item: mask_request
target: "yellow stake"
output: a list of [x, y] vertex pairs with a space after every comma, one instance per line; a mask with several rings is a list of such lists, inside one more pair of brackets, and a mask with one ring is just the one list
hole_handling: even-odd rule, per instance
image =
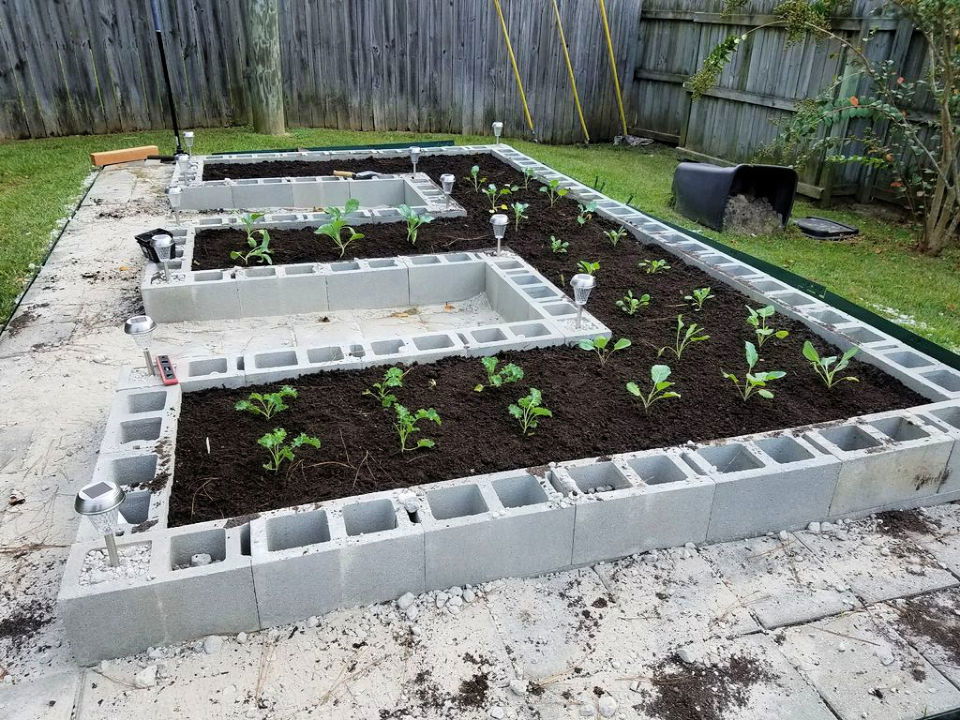
[[589, 143], [589, 135], [585, 121], [572, 65], [569, 54], [561, 19], [560, 11], [557, 0], [553, 0], [553, 5], [557, 27], [569, 78], [573, 91], [575, 104], [579, 119], [586, 143]]
[[628, 134], [622, 98], [621, 90], [612, 43], [611, 33], [609, 28], [606, 9], [604, 0], [598, 0], [602, 24], [606, 39], [609, 61], [613, 77], [620, 118], [624, 135]]
[[528, 106], [522, 82], [514, 53], [501, 7], [500, 0], [493, 0], [495, 6], [498, 14], [503, 35], [515, 78], [519, 91], [526, 121], [532, 133], [535, 133], [534, 124]]

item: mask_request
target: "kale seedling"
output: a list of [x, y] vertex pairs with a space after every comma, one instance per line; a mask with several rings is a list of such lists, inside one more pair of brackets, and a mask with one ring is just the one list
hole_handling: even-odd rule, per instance
[[364, 390], [362, 394], [374, 397], [379, 400], [383, 408], [388, 408], [397, 402], [397, 398], [391, 391], [396, 388], [401, 388], [403, 385], [403, 379], [408, 371], [404, 371], [397, 367], [391, 367], [385, 372], [383, 381], [373, 384], [371, 388]]
[[675, 384], [667, 380], [671, 373], [671, 369], [665, 365], [653, 365], [650, 370], [651, 382], [651, 388], [648, 393], [644, 394], [636, 383], [630, 381], [626, 385], [627, 391], [641, 401], [646, 413], [654, 402], [667, 399], [680, 398], [680, 393], [668, 390]]
[[630, 347], [633, 343], [627, 338], [621, 338], [615, 341], [613, 345], [609, 344], [611, 339], [603, 336], [600, 336], [592, 339], [583, 339], [578, 343], [578, 347], [583, 350], [595, 352], [600, 360], [601, 366], [604, 366], [613, 353]]
[[531, 179], [535, 177], [535, 170], [530, 167], [526, 167], [522, 170], [523, 180], [523, 184], [524, 190], [529, 190], [529, 183]]
[[577, 221], [581, 226], [586, 224], [593, 216], [593, 214], [596, 210], [597, 204], [594, 200], [585, 205], [580, 204], [580, 209], [577, 217]]
[[640, 308], [649, 305], [650, 299], [650, 294], [644, 294], [639, 297], [635, 297], [632, 290], [628, 290], [624, 297], [616, 301], [616, 305], [621, 311], [630, 316], [634, 316]]
[[529, 217], [525, 214], [527, 209], [529, 208], [529, 203], [523, 203], [518, 201], [513, 203], [509, 206], [514, 215], [515, 228], [518, 232], [521, 219], [526, 221]]
[[543, 406], [541, 390], [531, 387], [527, 395], [518, 399], [517, 403], [508, 405], [508, 413], [519, 422], [523, 436], [531, 434], [531, 430], [538, 428], [540, 419], [553, 416], [552, 411]]
[[510, 186], [504, 185], [499, 187], [491, 183], [482, 191], [487, 197], [491, 205], [490, 213], [494, 213], [499, 209], [507, 209], [507, 205], [500, 201], [503, 197], [510, 194], [518, 189], [517, 186]]
[[[344, 216], [356, 211], [359, 207], [359, 201], [354, 198], [350, 198], [343, 208], [332, 206], [324, 209], [324, 212], [331, 216], [332, 220], [316, 229], [315, 234], [328, 236], [340, 250], [340, 257], [344, 256], [347, 248], [350, 244], [364, 237], [364, 235], [358, 232], [352, 227], [348, 225]], [[346, 230], [346, 237], [342, 234]]]
[[558, 240], [555, 236], [551, 235], [549, 239], [551, 247], [551, 251], [555, 254], [567, 254], [570, 242]]
[[419, 227], [422, 225], [427, 224], [433, 221], [434, 217], [426, 213], [418, 213], [406, 204], [400, 204], [397, 209], [407, 224], [407, 239], [411, 244], [416, 245]]
[[734, 375], [721, 370], [723, 377], [732, 381], [737, 387], [742, 397], [743, 401], [747, 401], [754, 393], [766, 399], [772, 399], [775, 395], [765, 387], [767, 383], [784, 377], [786, 373], [782, 371], [752, 372], [759, 358], [757, 350], [753, 343], [745, 342], [745, 355], [748, 368], [743, 383]]
[[487, 380], [486, 385], [482, 384], [478, 384], [474, 387], [474, 391], [478, 392], [482, 392], [485, 387], [499, 388], [506, 384], [517, 382], [524, 377], [524, 372], [521, 367], [513, 363], [509, 363], [503, 366], [498, 371], [497, 367], [499, 360], [494, 356], [481, 358], [481, 362], [487, 374]]
[[836, 377], [837, 373], [841, 372], [847, 368], [851, 359], [858, 351], [857, 347], [852, 347], [845, 352], [840, 357], [834, 356], [821, 357], [810, 341], [808, 340], [804, 343], [802, 351], [805, 358], [809, 361], [828, 389], [833, 387], [837, 383], [843, 381], [859, 382], [858, 378], [852, 376]]
[[394, 426], [400, 441], [401, 452], [405, 452], [423, 448], [431, 448], [435, 446], [435, 441], [428, 438], [420, 438], [413, 446], [408, 446], [408, 440], [411, 435], [419, 433], [421, 429], [416, 425], [422, 420], [427, 420], [440, 425], [442, 420], [434, 408], [418, 409], [415, 413], [411, 413], [405, 406], [398, 403], [393, 405], [396, 415]]
[[702, 310], [705, 301], [715, 297], [711, 292], [710, 286], [693, 290], [690, 295], [685, 295], [684, 299], [692, 303], [694, 309], [698, 311]]
[[257, 442], [269, 452], [271, 459], [269, 463], [263, 464], [263, 468], [270, 471], [277, 472], [284, 461], [292, 462], [295, 458], [294, 451], [304, 445], [320, 448], [321, 442], [318, 438], [309, 436], [302, 432], [291, 443], [286, 443], [287, 431], [282, 428], [276, 428], [275, 430], [262, 436]]
[[541, 186], [539, 190], [541, 192], [548, 193], [550, 201], [550, 206], [553, 207], [558, 199], [563, 197], [568, 194], [569, 190], [560, 186], [560, 181], [557, 179], [551, 179], [546, 184]]
[[671, 268], [665, 259], [652, 260], [654, 261], [643, 260], [638, 263], [638, 267], [643, 268], [647, 274], [655, 274], [663, 270], [667, 270]]
[[709, 339], [709, 335], [701, 334], [706, 330], [694, 322], [687, 326], [684, 322], [682, 313], [677, 318], [677, 323], [675, 345], [661, 347], [658, 352], [658, 357], [662, 356], [666, 351], [673, 351], [677, 359], [681, 358], [683, 351], [692, 343], [705, 341]]
[[[249, 265], [252, 258], [256, 259], [265, 264], [272, 264], [272, 252], [269, 248], [270, 236], [266, 229], [259, 229], [252, 232], [248, 232], [246, 240], [250, 250], [245, 253], [238, 251], [231, 251], [230, 258], [234, 260], [242, 260], [245, 265]], [[260, 239], [257, 239], [258, 234]]]
[[767, 320], [775, 314], [775, 310], [773, 305], [769, 305], [759, 309], [754, 309], [748, 306], [747, 307], [749, 314], [746, 322], [755, 329], [755, 333], [757, 338], [757, 346], [761, 348], [765, 341], [772, 336], [778, 339], [785, 339], [790, 333], [785, 330], [776, 330], [767, 326]]
[[591, 262], [583, 260], [578, 261], [577, 269], [581, 272], [590, 275], [595, 275], [600, 269], [600, 262]]
[[478, 165], [473, 165], [470, 170], [470, 175], [463, 179], [470, 181], [476, 192], [480, 192], [481, 185], [486, 182], [487, 178], [479, 176], [480, 169]]
[[604, 235], [614, 248], [618, 247], [619, 243], [628, 235], [626, 231], [622, 226], [615, 230], [610, 230], [604, 231]]
[[235, 410], [248, 412], [269, 419], [278, 413], [288, 409], [283, 398], [297, 398], [297, 391], [288, 385], [283, 385], [278, 392], [270, 393], [251, 393], [246, 400], [240, 400], [235, 405]]

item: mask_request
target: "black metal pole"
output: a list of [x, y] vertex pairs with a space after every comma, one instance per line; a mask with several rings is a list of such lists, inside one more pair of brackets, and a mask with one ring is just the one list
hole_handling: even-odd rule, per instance
[[161, 12], [160, 14], [159, 0], [151, 0], [153, 18], [166, 88], [171, 117], [176, 140], [176, 154], [182, 154], [183, 152], [173, 93], [168, 69], [162, 33]]

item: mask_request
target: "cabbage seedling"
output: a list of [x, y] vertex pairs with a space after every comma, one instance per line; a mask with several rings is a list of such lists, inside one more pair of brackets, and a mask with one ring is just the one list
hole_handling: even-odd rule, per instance
[[518, 232], [521, 219], [526, 220], [529, 218], [525, 213], [529, 207], [529, 203], [523, 203], [518, 201], [513, 203], [509, 207], [513, 212], [515, 224], [515, 230], [517, 230]]
[[723, 377], [732, 381], [736, 386], [742, 397], [743, 401], [747, 401], [754, 393], [766, 399], [771, 399], [775, 396], [770, 390], [766, 389], [766, 384], [771, 381], [783, 378], [787, 374], [782, 371], [752, 372], [759, 358], [757, 350], [753, 343], [745, 342], [745, 355], [748, 368], [743, 383], [734, 375], [721, 370]]
[[[487, 380], [486, 387], [497, 388], [501, 387], [506, 384], [517, 382], [524, 377], [524, 372], [521, 367], [513, 363], [509, 363], [503, 366], [498, 371], [497, 367], [499, 360], [494, 356], [481, 358], [481, 362], [487, 374]], [[474, 391], [478, 392], [482, 392], [485, 386], [482, 382], [474, 387]]]
[[275, 430], [262, 436], [257, 442], [267, 450], [271, 458], [270, 462], [263, 464], [263, 468], [276, 473], [284, 461], [292, 462], [295, 458], [294, 450], [306, 445], [316, 448], [320, 448], [321, 442], [318, 438], [309, 436], [301, 432], [291, 443], [286, 443], [287, 431], [282, 428], [276, 428]]
[[583, 350], [595, 352], [599, 358], [602, 367], [609, 360], [613, 353], [630, 347], [633, 343], [627, 338], [621, 338], [610, 344], [611, 339], [603, 336], [599, 336], [592, 339], [584, 339], [579, 342], [578, 347]]
[[463, 178], [468, 181], [473, 185], [475, 192], [480, 192], [481, 185], [486, 182], [487, 178], [479, 176], [480, 169], [478, 165], [473, 165], [470, 170], [470, 176]]
[[555, 254], [567, 254], [570, 242], [558, 240], [555, 236], [551, 235], [549, 239], [551, 247], [551, 251]]
[[674, 391], [669, 391], [670, 387], [674, 386], [674, 383], [667, 380], [671, 373], [671, 369], [665, 365], [653, 365], [650, 370], [651, 382], [651, 387], [649, 392], [645, 394], [635, 382], [628, 382], [625, 387], [629, 393], [640, 400], [644, 407], [645, 412], [649, 412], [649, 408], [657, 401], [676, 398], [681, 398], [680, 394]]
[[537, 428], [541, 419], [554, 416], [552, 411], [542, 405], [542, 392], [536, 388], [530, 388], [526, 396], [518, 399], [516, 403], [508, 406], [508, 413], [517, 420], [524, 436], [530, 435], [532, 430]]
[[654, 261], [644, 260], [639, 262], [637, 267], [644, 269], [647, 274], [655, 274], [663, 270], [667, 270], [671, 268], [665, 259], [652, 260]]
[[396, 416], [394, 427], [400, 441], [401, 453], [422, 448], [431, 448], [435, 446], [435, 441], [428, 438], [421, 438], [413, 445], [408, 445], [408, 440], [410, 436], [421, 431], [417, 425], [422, 420], [427, 420], [440, 425], [442, 420], [434, 408], [424, 409], [418, 409], [415, 413], [411, 413], [405, 406], [397, 403], [393, 405]]
[[270, 393], [251, 393], [246, 400], [240, 400], [235, 405], [235, 410], [249, 412], [255, 415], [260, 415], [266, 419], [270, 419], [276, 414], [288, 409], [288, 405], [284, 402], [284, 398], [297, 398], [297, 391], [288, 385], [283, 385], [278, 392]]
[[750, 326], [754, 328], [757, 339], [757, 346], [761, 348], [765, 341], [771, 337], [778, 339], [785, 339], [790, 333], [785, 330], [776, 330], [767, 326], [767, 320], [775, 314], [775, 310], [773, 305], [769, 305], [759, 309], [755, 309], [747, 306], [749, 315], [746, 321]]
[[577, 219], [578, 224], [585, 225], [592, 217], [597, 207], [597, 203], [594, 200], [585, 205], [581, 204]]
[[[270, 236], [266, 229], [259, 229], [252, 232], [248, 232], [246, 240], [250, 250], [245, 253], [238, 251], [231, 251], [230, 256], [231, 260], [240, 260], [246, 265], [250, 264], [251, 259], [256, 259], [265, 264], [272, 264], [272, 252], [269, 248]], [[258, 242], [257, 238], [258, 234], [260, 238]]]
[[482, 190], [487, 197], [491, 205], [491, 213], [495, 212], [499, 209], [507, 209], [507, 205], [500, 201], [503, 197], [519, 189], [515, 186], [510, 186], [504, 185], [499, 187], [492, 183]]
[[397, 398], [391, 391], [396, 388], [401, 388], [403, 385], [403, 379], [408, 371], [404, 371], [397, 367], [391, 367], [385, 373], [382, 381], [373, 384], [371, 388], [364, 390], [362, 394], [374, 397], [380, 401], [382, 407], [388, 408], [397, 402]]
[[332, 220], [316, 229], [315, 234], [328, 236], [340, 250], [340, 257], [343, 257], [348, 246], [354, 242], [365, 237], [362, 233], [357, 232], [353, 227], [347, 225], [345, 215], [355, 212], [359, 207], [359, 200], [350, 197], [343, 208], [332, 206], [324, 209], [324, 212], [331, 216]]
[[619, 243], [627, 236], [626, 230], [622, 227], [615, 230], [610, 230], [604, 231], [604, 235], [614, 248], [618, 247]]
[[638, 312], [640, 308], [649, 305], [650, 299], [650, 294], [644, 294], [639, 297], [634, 296], [633, 290], [628, 290], [626, 294], [621, 299], [616, 301], [616, 305], [621, 311], [630, 316], [634, 316]]
[[658, 357], [662, 356], [665, 352], [670, 351], [674, 353], [677, 359], [680, 359], [685, 349], [692, 343], [705, 341], [709, 339], [709, 335], [702, 334], [706, 329], [695, 323], [687, 325], [684, 323], [682, 314], [677, 316], [676, 338], [674, 346], [665, 346], [660, 348], [658, 352]]
[[857, 347], [852, 347], [845, 352], [840, 357], [834, 356], [821, 357], [810, 341], [806, 340], [802, 350], [804, 356], [811, 364], [818, 375], [824, 382], [827, 388], [831, 388], [837, 383], [843, 381], [859, 382], [858, 378], [852, 376], [836, 377], [837, 373], [841, 372], [847, 368], [851, 359], [858, 351]]
[[541, 192], [548, 193], [550, 201], [550, 206], [553, 207], [558, 199], [563, 197], [569, 193], [567, 188], [560, 187], [560, 181], [557, 179], [551, 179], [544, 185], [540, 187], [539, 191]]
[[580, 260], [577, 265], [577, 269], [581, 272], [590, 275], [596, 275], [600, 268], [600, 262], [591, 262], [583, 260]]
[[534, 178], [536, 173], [534, 169], [530, 167], [525, 167], [522, 171], [523, 179], [523, 184], [524, 190], [529, 190], [529, 183], [532, 178]]
[[711, 292], [710, 286], [693, 290], [690, 295], [685, 295], [684, 299], [688, 301], [693, 305], [694, 309], [698, 311], [702, 310], [705, 301], [715, 297]]
[[409, 206], [405, 204], [401, 204], [396, 208], [406, 222], [407, 226], [407, 239], [411, 244], [416, 245], [419, 227], [422, 225], [427, 224], [433, 221], [434, 217], [426, 213], [418, 213]]

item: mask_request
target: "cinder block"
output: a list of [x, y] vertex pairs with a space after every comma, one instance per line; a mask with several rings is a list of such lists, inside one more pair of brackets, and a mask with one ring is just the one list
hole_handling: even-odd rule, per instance
[[289, 347], [247, 354], [243, 358], [243, 365], [244, 385], [257, 385], [297, 378], [311, 370], [309, 359], [305, 350], [301, 348]]
[[484, 292], [486, 288], [485, 263], [479, 259], [466, 262], [447, 262], [443, 255], [419, 255], [400, 258], [408, 270], [410, 305], [439, 304], [466, 300]]
[[948, 435], [954, 438], [955, 442], [940, 485], [937, 489], [938, 495], [947, 496], [960, 491], [960, 401], [954, 400], [930, 405], [914, 409], [924, 421], [942, 430]]
[[251, 181], [238, 180], [232, 188], [232, 208], [252, 208], [289, 207], [293, 206], [294, 196], [291, 185], [283, 182], [281, 178], [268, 178], [259, 180]]
[[346, 309], [373, 308], [409, 307], [411, 303], [408, 270], [400, 261], [395, 265], [389, 265], [384, 262], [377, 263], [372, 268], [369, 261], [355, 260], [337, 262], [326, 266], [325, 276], [328, 308], [333, 311]]
[[245, 385], [245, 377], [244, 368], [238, 364], [243, 358], [220, 356], [177, 358], [176, 360], [179, 383], [185, 392], [218, 387], [231, 388], [237, 388]]

